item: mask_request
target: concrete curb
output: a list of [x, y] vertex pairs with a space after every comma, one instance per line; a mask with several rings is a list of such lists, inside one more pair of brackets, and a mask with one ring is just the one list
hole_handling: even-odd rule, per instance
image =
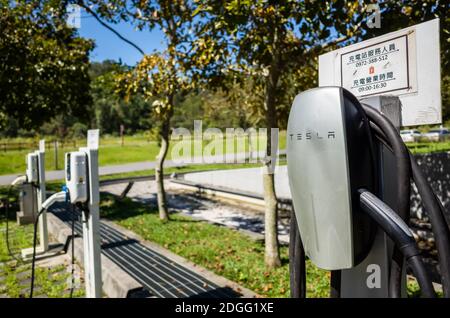
[[175, 184], [179, 187], [193, 192], [200, 195], [211, 198], [218, 198], [223, 200], [227, 202], [234, 202], [238, 201], [249, 205], [255, 208], [264, 208], [265, 204], [263, 199], [243, 196], [230, 193], [222, 191], [215, 190], [205, 187], [203, 187], [197, 184], [190, 184], [178, 182], [178, 180], [170, 179], [169, 181]]
[[113, 222], [104, 219], [101, 221], [119, 231], [128, 237], [134, 239], [138, 241], [145, 246], [166, 257], [174, 262], [178, 263], [192, 271], [199, 274], [208, 280], [221, 287], [226, 287], [231, 288], [235, 291], [239, 293], [245, 298], [251, 298], [260, 297], [259, 295], [252, 291], [224, 277], [217, 275], [210, 271], [170, 251], [155, 243], [145, 240], [137, 234]]
[[[110, 298], [124, 298], [131, 297], [134, 293], [139, 293], [143, 291], [143, 286], [102, 253], [101, 257], [102, 267], [103, 292]], [[70, 227], [67, 225], [57, 217], [51, 213], [47, 213], [48, 231], [59, 243], [66, 244], [70, 252], [72, 241], [70, 238], [72, 233]], [[76, 237], [74, 240], [74, 251], [76, 260], [82, 265], [84, 264], [83, 259], [83, 241], [82, 237]]]

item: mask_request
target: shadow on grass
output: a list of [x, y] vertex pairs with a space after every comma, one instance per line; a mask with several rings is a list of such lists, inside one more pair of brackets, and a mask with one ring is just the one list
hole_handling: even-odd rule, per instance
[[105, 192], [101, 192], [101, 196], [100, 211], [101, 217], [103, 217], [114, 221], [118, 221], [137, 216], [147, 214], [155, 214], [158, 212], [153, 207], [144, 205], [138, 202], [135, 202], [128, 198], [120, 199], [116, 196], [112, 194]]
[[289, 264], [289, 258], [287, 257], [281, 257], [281, 266], [283, 266]]
[[[138, 216], [148, 214], [158, 215], [158, 210], [151, 204], [145, 204], [142, 202], [136, 202], [129, 198], [125, 198], [121, 199], [117, 196], [107, 192], [101, 192], [101, 196], [100, 211], [101, 217], [114, 221], [119, 221]], [[195, 220], [183, 218], [184, 219], [176, 218], [171, 218], [169, 222], [184, 223], [196, 223], [201, 221], [199, 220]]]

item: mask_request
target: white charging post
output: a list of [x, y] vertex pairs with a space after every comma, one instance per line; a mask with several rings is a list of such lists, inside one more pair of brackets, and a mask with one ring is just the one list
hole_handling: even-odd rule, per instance
[[83, 213], [82, 219], [83, 229], [84, 255], [84, 261], [86, 293], [86, 297], [91, 298], [100, 298], [102, 294], [101, 256], [101, 245], [99, 211], [99, 201], [100, 203], [99, 186], [98, 159], [99, 130], [88, 130], [87, 143], [87, 147], [78, 149], [87, 154], [89, 192], [87, 205], [88, 203], [89, 213]]
[[[37, 189], [37, 203], [38, 211], [42, 210], [42, 204], [46, 199], [45, 169], [45, 140], [40, 140], [39, 145], [39, 150], [36, 152], [38, 156], [39, 185]], [[43, 253], [47, 252], [49, 247], [48, 240], [47, 218], [46, 211], [44, 211], [41, 216], [39, 222], [40, 244], [40, 249]]]
[[[37, 162], [38, 178], [36, 186], [37, 208], [36, 215], [42, 208], [42, 204], [46, 199], [45, 169], [45, 140], [40, 140], [39, 145], [39, 149], [33, 153], [37, 158]], [[45, 209], [41, 215], [38, 221], [39, 237], [39, 241], [40, 245], [36, 249], [36, 254], [41, 255], [47, 253], [49, 249], [48, 236], [47, 221], [47, 217]], [[33, 248], [29, 248], [22, 250], [22, 256], [25, 260], [31, 257], [33, 253]]]
[[[42, 229], [41, 235], [47, 235], [45, 212], [47, 208], [56, 202], [64, 202], [79, 206], [82, 211], [83, 255], [85, 278], [86, 298], [100, 298], [102, 294], [101, 251], [101, 245], [99, 211], [99, 204], [100, 200], [99, 189], [98, 156], [99, 134], [99, 130], [88, 130], [87, 147], [82, 147], [78, 151], [66, 153], [65, 158], [65, 174], [66, 188], [61, 191], [54, 194], [44, 201], [45, 197], [45, 187], [40, 189], [44, 193], [40, 193], [39, 200], [39, 207], [45, 207], [40, 218], [42, 225], [39, 229]], [[36, 180], [35, 174], [35, 168], [32, 173], [26, 173], [34, 176], [28, 179]], [[42, 242], [48, 246], [47, 237], [44, 237]], [[39, 170], [43, 176], [43, 167], [44, 161], [42, 160], [42, 166]], [[42, 144], [41, 151], [44, 145]]]
[[[362, 102], [377, 109], [390, 119], [397, 129], [403, 126], [408, 126], [438, 124], [442, 123], [440, 76], [439, 18], [323, 54], [319, 58], [319, 86], [342, 86], [356, 96]], [[363, 262], [353, 268], [342, 271], [340, 297], [388, 297], [388, 281], [393, 244], [385, 234], [379, 231], [369, 254]], [[380, 174], [382, 200], [395, 209], [397, 205], [397, 192], [389, 180], [394, 180], [397, 172], [392, 154], [380, 144], [379, 153], [381, 164]], [[403, 282], [403, 292], [405, 296], [405, 282]]]

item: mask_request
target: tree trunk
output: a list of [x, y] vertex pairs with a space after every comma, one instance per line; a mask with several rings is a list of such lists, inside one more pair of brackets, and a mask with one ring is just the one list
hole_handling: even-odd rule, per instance
[[168, 151], [169, 145], [170, 121], [170, 115], [162, 124], [161, 130], [159, 134], [161, 139], [161, 144], [159, 153], [157, 157], [157, 162], [155, 168], [155, 178], [157, 189], [157, 198], [159, 214], [161, 220], [165, 221], [169, 221], [169, 215], [168, 211], [167, 204], [166, 194], [164, 186], [164, 169], [163, 165]]
[[274, 181], [274, 173], [264, 173], [263, 178], [264, 193], [265, 207], [265, 263], [268, 268], [272, 269], [280, 266], [281, 264], [280, 256], [279, 251], [279, 245], [277, 229], [278, 221], [277, 200], [275, 192]]
[[272, 149], [271, 136], [272, 138], [271, 129], [277, 127], [276, 101], [275, 97], [277, 84], [279, 75], [277, 65], [274, 63], [269, 71], [269, 75], [266, 79], [265, 90], [265, 107], [267, 131], [266, 152], [266, 157], [263, 178], [263, 183], [265, 206], [265, 263], [268, 268], [272, 269], [280, 266], [281, 264], [279, 249], [278, 232], [278, 219], [277, 200], [274, 181], [274, 170], [276, 162], [272, 162], [272, 150], [276, 152], [276, 149]]

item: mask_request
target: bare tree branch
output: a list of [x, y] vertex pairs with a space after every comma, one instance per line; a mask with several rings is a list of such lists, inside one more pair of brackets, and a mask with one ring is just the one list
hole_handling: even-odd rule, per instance
[[145, 52], [137, 45], [131, 41], [122, 36], [122, 35], [113, 28], [103, 21], [101, 19], [93, 10], [86, 5], [84, 4], [82, 0], [80, 0], [79, 2], [78, 0], [78, 5], [85, 9], [88, 13], [89, 13], [103, 26], [112, 32], [123, 41], [134, 47], [137, 50], [143, 55], [145, 55]]

